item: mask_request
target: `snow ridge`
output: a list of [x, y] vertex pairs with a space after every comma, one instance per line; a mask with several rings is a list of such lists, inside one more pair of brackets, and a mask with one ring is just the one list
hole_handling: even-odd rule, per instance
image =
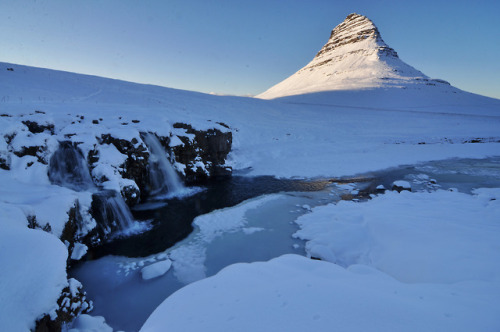
[[328, 41], [309, 64], [288, 78], [256, 97], [264, 99], [271, 99], [285, 96], [332, 90], [351, 90], [392, 86], [399, 87], [407, 87], [415, 84], [445, 87], [449, 89], [449, 83], [442, 80], [433, 80], [414, 68], [400, 60], [396, 51], [387, 45], [383, 40], [379, 31], [372, 21], [364, 16], [354, 13], [347, 16], [345, 20], [333, 29]]

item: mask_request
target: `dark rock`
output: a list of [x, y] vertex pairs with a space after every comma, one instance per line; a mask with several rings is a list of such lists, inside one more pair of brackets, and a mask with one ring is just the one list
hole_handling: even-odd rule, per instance
[[71, 257], [74, 247], [75, 242], [77, 241], [77, 233], [83, 223], [81, 214], [80, 213], [80, 209], [79, 202], [76, 200], [74, 206], [69, 209], [68, 214], [68, 220], [66, 223], [60, 238], [63, 243], [66, 243], [68, 249], [68, 253], [67, 266], [70, 267], [71, 263]]
[[8, 155], [1, 155], [0, 153], [0, 169], [9, 170], [10, 170], [10, 156]]
[[22, 121], [23, 124], [27, 126], [29, 131], [34, 134], [41, 133], [45, 131], [48, 131], [52, 136], [54, 133], [54, 124], [49, 123], [45, 124], [40, 124], [36, 122], [27, 120], [26, 121]]
[[37, 332], [56, 332], [61, 331], [64, 324], [72, 321], [79, 315], [89, 313], [92, 309], [92, 303], [86, 299], [86, 293], [82, 291], [82, 287], [77, 287], [76, 293], [72, 294], [70, 287], [65, 287], [62, 292], [57, 302], [58, 308], [56, 311], [56, 317], [53, 321], [50, 316], [46, 315], [37, 321], [34, 331]]
[[121, 190], [121, 195], [124, 199], [127, 204], [127, 205], [132, 206], [138, 204], [141, 198], [141, 190], [138, 190], [138, 188], [132, 185], [127, 185], [129, 186], [124, 186]]
[[411, 185], [409, 182], [405, 181], [397, 181], [393, 182], [391, 190], [393, 191], [397, 191], [399, 193], [403, 191], [412, 191], [411, 189]]
[[51, 230], [51, 225], [48, 223], [47, 223], [43, 226], [42, 226], [37, 222], [36, 217], [35, 215], [29, 215], [28, 217], [27, 215], [28, 227], [28, 228], [33, 229], [40, 229], [46, 232], [51, 233], [52, 229]]
[[[229, 167], [225, 166], [225, 160], [231, 149], [232, 141], [232, 132], [223, 132], [218, 129], [200, 130], [196, 130], [190, 125], [182, 123], [174, 123], [173, 128], [181, 128], [185, 130], [187, 134], [194, 134], [195, 138], [191, 140], [189, 136], [178, 135], [178, 137], [183, 143], [183, 145], [171, 147], [175, 157], [176, 161], [186, 165], [185, 174], [186, 178], [186, 182], [191, 184], [203, 182], [209, 178], [213, 178], [230, 176], [233, 170]], [[204, 169], [196, 164], [200, 162], [204, 164]]]
[[[130, 141], [122, 139], [113, 138], [110, 134], [103, 134], [101, 138], [101, 144], [113, 144], [119, 152], [127, 156], [121, 175], [125, 178], [133, 180], [141, 190], [141, 193], [137, 193], [137, 188], [132, 188], [126, 189], [124, 193], [127, 204], [132, 205], [136, 204], [142, 196], [144, 199], [145, 191], [141, 189], [147, 188], [149, 181], [148, 167], [149, 153], [146, 146], [141, 141], [140, 145], [138, 141], [135, 137]], [[95, 160], [95, 153], [91, 156], [89, 153], [89, 160]]]
[[92, 123], [95, 124], [99, 124], [99, 121], [94, 119], [93, 121], [92, 119]]

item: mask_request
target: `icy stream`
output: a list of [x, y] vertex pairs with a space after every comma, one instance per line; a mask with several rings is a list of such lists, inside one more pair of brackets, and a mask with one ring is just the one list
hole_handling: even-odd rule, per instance
[[[241, 186], [242, 179], [236, 178], [234, 183], [226, 183], [218, 192], [239, 198], [225, 201], [232, 207], [224, 208], [210, 200], [214, 191], [205, 190], [205, 198], [212, 209], [201, 204], [194, 222], [194, 230], [188, 237], [165, 250], [160, 250], [143, 258], [129, 258], [121, 256], [106, 256], [94, 261], [84, 262], [73, 269], [70, 274], [82, 282], [94, 304], [92, 315], [104, 316], [108, 324], [117, 330], [137, 331], [153, 310], [168, 296], [186, 284], [215, 274], [226, 266], [238, 262], [248, 262], [268, 260], [286, 253], [305, 254], [303, 242], [293, 237], [298, 228], [294, 221], [315, 206], [323, 205], [356, 195], [360, 191], [382, 185], [389, 190], [395, 180], [403, 180], [409, 183], [414, 191], [433, 191], [439, 189], [447, 189], [470, 193], [472, 189], [482, 187], [500, 187], [500, 157], [479, 160], [465, 159], [442, 161], [401, 167], [365, 175], [370, 180], [353, 183], [331, 183], [324, 181], [315, 191], [305, 192], [284, 190], [280, 193], [265, 192], [250, 199], [241, 194], [249, 188], [264, 185], [248, 179], [250, 186]], [[172, 261], [172, 266], [165, 274], [145, 281], [141, 275], [141, 269], [154, 263], [167, 260]], [[167, 205], [181, 207], [178, 201], [165, 201]], [[270, 184], [279, 186], [280, 180], [269, 178]], [[287, 188], [301, 188], [298, 184]], [[166, 212], [160, 208], [154, 211]]]

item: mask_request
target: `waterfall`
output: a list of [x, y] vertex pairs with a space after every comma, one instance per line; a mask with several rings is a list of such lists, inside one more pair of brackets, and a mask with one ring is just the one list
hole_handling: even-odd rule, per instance
[[89, 190], [95, 187], [84, 157], [78, 148], [74, 147], [71, 141], [60, 142], [59, 148], [53, 155], [50, 160], [48, 175], [51, 183], [78, 191], [82, 191]]
[[168, 159], [167, 160], [167, 155], [164, 149], [155, 135], [150, 133], [144, 133], [143, 138], [144, 142], [147, 146], [150, 152], [149, 161], [149, 167], [150, 193], [153, 195], [163, 195], [167, 194], [172, 195], [185, 191], [185, 188], [181, 180]]
[[103, 191], [93, 195], [92, 206], [92, 213], [94, 217], [98, 222], [101, 227], [102, 231], [106, 234], [110, 233], [112, 229], [117, 229], [123, 232], [133, 228], [134, 224], [134, 219], [128, 207], [120, 194], [114, 191]]
[[101, 227], [104, 234], [108, 234], [113, 230], [118, 230], [122, 232], [131, 229], [134, 224], [134, 219], [128, 207], [122, 197], [118, 192], [106, 190], [100, 191], [94, 184], [88, 168], [86, 160], [80, 150], [69, 141], [64, 141], [60, 143], [58, 150], [53, 155], [50, 160], [48, 175], [51, 183], [78, 191], [89, 191], [94, 193], [92, 196], [92, 215], [98, 222]]

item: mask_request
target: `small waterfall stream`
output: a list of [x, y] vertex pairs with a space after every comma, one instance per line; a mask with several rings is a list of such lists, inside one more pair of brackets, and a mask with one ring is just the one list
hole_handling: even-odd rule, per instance
[[168, 159], [165, 151], [158, 139], [154, 134], [148, 133], [143, 133], [143, 140], [147, 146], [150, 152], [149, 162], [151, 194], [155, 196], [164, 195], [174, 196], [177, 194], [182, 193], [186, 189], [181, 180]]
[[59, 148], [53, 155], [50, 160], [48, 175], [51, 183], [77, 191], [82, 191], [95, 189], [95, 187], [84, 157], [79, 149], [73, 146], [72, 142], [68, 141], [60, 142]]
[[113, 229], [111, 228], [118, 229], [121, 234], [126, 234], [134, 228], [134, 219], [128, 207], [120, 194], [114, 191], [102, 191], [93, 195], [93, 204], [92, 202], [93, 215], [105, 234], [109, 234]]
[[98, 222], [104, 234], [109, 234], [114, 229], [126, 234], [128, 230], [133, 229], [134, 223], [134, 219], [128, 207], [120, 194], [114, 191], [101, 191], [94, 183], [91, 176], [85, 159], [80, 150], [69, 141], [60, 142], [59, 148], [50, 159], [48, 175], [51, 183], [77, 191], [88, 191], [93, 193], [93, 204], [92, 202], [93, 216]]

